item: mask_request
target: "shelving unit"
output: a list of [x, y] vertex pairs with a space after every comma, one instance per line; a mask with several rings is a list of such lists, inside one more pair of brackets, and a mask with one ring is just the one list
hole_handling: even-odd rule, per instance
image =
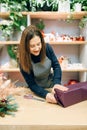
[[[80, 20], [83, 16], [87, 15], [87, 12], [80, 11], [82, 12], [74, 12], [68, 13], [52, 12], [22, 12], [22, 14], [28, 16], [26, 17], [30, 17], [30, 20], [35, 19], [41, 19], [46, 20], [44, 19], [49, 20], [64, 20], [70, 18], [71, 15], [74, 21], [75, 20]], [[56, 42], [50, 42], [51, 45], [54, 46], [56, 45], [64, 47], [62, 46], [71, 46], [75, 45], [73, 46], [79, 46], [77, 47], [81, 48], [81, 46], [85, 48], [86, 45], [87, 47], [87, 41], [78, 41], [66, 42], [62, 41], [64, 42], [58, 42], [54, 41]], [[85, 64], [86, 67], [81, 69], [65, 69], [61, 70], [65, 73], [69, 73], [69, 71], [71, 75], [72, 72], [79, 73], [79, 79], [80, 81], [84, 81], [87, 80], [87, 74], [86, 74], [87, 72], [87, 64]], [[18, 44], [21, 42], [19, 41], [0, 41], [0, 44], [6, 44], [4, 45], [13, 44]], [[7, 72], [20, 72], [18, 68], [16, 69], [12, 69], [8, 68], [10, 69], [0, 69], [0, 71]], [[0, 18], [2, 18], [7, 19], [9, 15], [9, 12], [5, 13], [0, 13]], [[86, 57], [86, 53], [84, 51], [84, 50], [80, 53], [82, 53], [82, 55], [81, 57], [79, 53], [80, 62], [82, 63], [85, 62], [81, 59], [83, 58], [82, 56]], [[79, 49], [80, 51], [82, 50], [80, 49]]]

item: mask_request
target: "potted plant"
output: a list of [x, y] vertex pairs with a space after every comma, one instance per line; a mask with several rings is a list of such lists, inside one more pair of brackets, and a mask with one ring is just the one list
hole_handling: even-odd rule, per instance
[[45, 11], [57, 11], [58, 7], [58, 0], [45, 0], [43, 4], [42, 10]]
[[87, 11], [87, 0], [82, 0], [82, 11]]
[[41, 32], [44, 37], [44, 31], [45, 25], [43, 20], [42, 19], [38, 19], [40, 20], [36, 23], [36, 26]]
[[40, 30], [43, 30], [45, 27], [44, 21], [42, 19], [38, 19], [40, 20], [36, 23], [36, 27]]
[[17, 68], [18, 66], [18, 46], [16, 45], [8, 45], [7, 47], [7, 51], [10, 57], [10, 65], [13, 67]]
[[71, 3], [71, 8], [74, 12], [75, 8], [74, 9], [75, 5], [76, 4], [78, 4], [76, 3], [81, 4], [81, 10], [83, 11], [87, 11], [87, 0], [72, 0]]
[[42, 9], [45, 3], [45, 0], [44, 1], [42, 0], [37, 0], [36, 3], [36, 11], [43, 11], [43, 9]]
[[37, 11], [57, 11], [58, 7], [58, 0], [27, 0], [27, 7], [28, 11], [34, 12]]
[[1, 36], [1, 40], [10, 40], [10, 37], [13, 31], [12, 24], [13, 26], [13, 21], [9, 20], [1, 20], [0, 22]]
[[[10, 14], [8, 18], [8, 20], [12, 21], [12, 23], [7, 27], [9, 28], [4, 27], [6, 28], [2, 29], [2, 31], [5, 35], [9, 32], [9, 36], [12, 30], [14, 30], [12, 31], [16, 33], [13, 33], [13, 35], [18, 33], [16, 32], [20, 32], [24, 30], [23, 29], [27, 26], [27, 20], [25, 16], [23, 16], [21, 12], [24, 10], [27, 10], [26, 6], [26, 2], [24, 1], [21, 2], [21, 0], [19, 4], [19, 2], [15, 0], [16, 1], [4, 0], [2, 2], [7, 4], [9, 6], [5, 7], [9, 10]], [[6, 34], [4, 33], [5, 31], [6, 33]], [[19, 38], [15, 39], [18, 40], [18, 39]], [[12, 36], [15, 37], [17, 36]]]
[[36, 11], [36, 7], [37, 1], [35, 0], [26, 0], [26, 7], [28, 11], [35, 12]]
[[[27, 25], [27, 20], [25, 16], [23, 16], [21, 12], [24, 10], [28, 10], [25, 8], [26, 3], [22, 2], [23, 3], [16, 2], [18, 1], [14, 2], [16, 1], [11, 1], [9, 4], [9, 8], [10, 12], [9, 19], [11, 19], [13, 22], [13, 26], [12, 24], [14, 31], [15, 32], [16, 31], [16, 33], [14, 33], [15, 34], [12, 35], [17, 34], [18, 31], [19, 32], [23, 31], [23, 30]], [[16, 37], [17, 36], [15, 36], [15, 37]]]

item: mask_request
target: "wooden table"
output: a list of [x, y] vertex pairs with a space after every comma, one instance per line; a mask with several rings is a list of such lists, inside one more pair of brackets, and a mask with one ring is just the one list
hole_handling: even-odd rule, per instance
[[19, 105], [19, 109], [18, 112], [15, 113], [15, 117], [9, 116], [7, 116], [7, 115], [3, 118], [0, 117], [0, 130], [87, 130], [87, 101], [82, 102], [71, 106], [66, 108], [64, 108], [58, 105], [51, 104], [44, 102], [39, 101], [31, 99], [24, 99], [24, 97], [23, 96], [19, 96], [17, 97], [16, 98], [16, 103], [17, 101]]

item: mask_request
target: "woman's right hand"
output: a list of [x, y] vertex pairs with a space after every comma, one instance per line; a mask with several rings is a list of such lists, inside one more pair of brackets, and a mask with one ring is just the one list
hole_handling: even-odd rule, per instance
[[46, 102], [50, 103], [57, 104], [57, 102], [54, 96], [54, 94], [50, 93], [49, 92], [46, 96]]
[[55, 88], [61, 90], [62, 91], [66, 91], [70, 88], [68, 88], [62, 85], [58, 84], [54, 85], [54, 87], [52, 88], [52, 92], [54, 95], [55, 91], [54, 90]]

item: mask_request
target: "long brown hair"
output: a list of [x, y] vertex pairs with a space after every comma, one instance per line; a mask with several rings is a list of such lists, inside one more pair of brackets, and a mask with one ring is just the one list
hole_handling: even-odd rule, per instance
[[22, 34], [19, 47], [19, 61], [21, 66], [24, 71], [29, 73], [32, 67], [31, 62], [31, 56], [29, 48], [30, 42], [31, 39], [35, 36], [39, 36], [41, 40], [42, 45], [41, 54], [40, 52], [41, 56], [40, 54], [41, 57], [40, 58], [42, 63], [44, 61], [46, 54], [46, 48], [43, 36], [40, 31], [40, 30], [35, 27], [37, 26], [31, 25], [27, 27], [26, 27], [22, 33]]

